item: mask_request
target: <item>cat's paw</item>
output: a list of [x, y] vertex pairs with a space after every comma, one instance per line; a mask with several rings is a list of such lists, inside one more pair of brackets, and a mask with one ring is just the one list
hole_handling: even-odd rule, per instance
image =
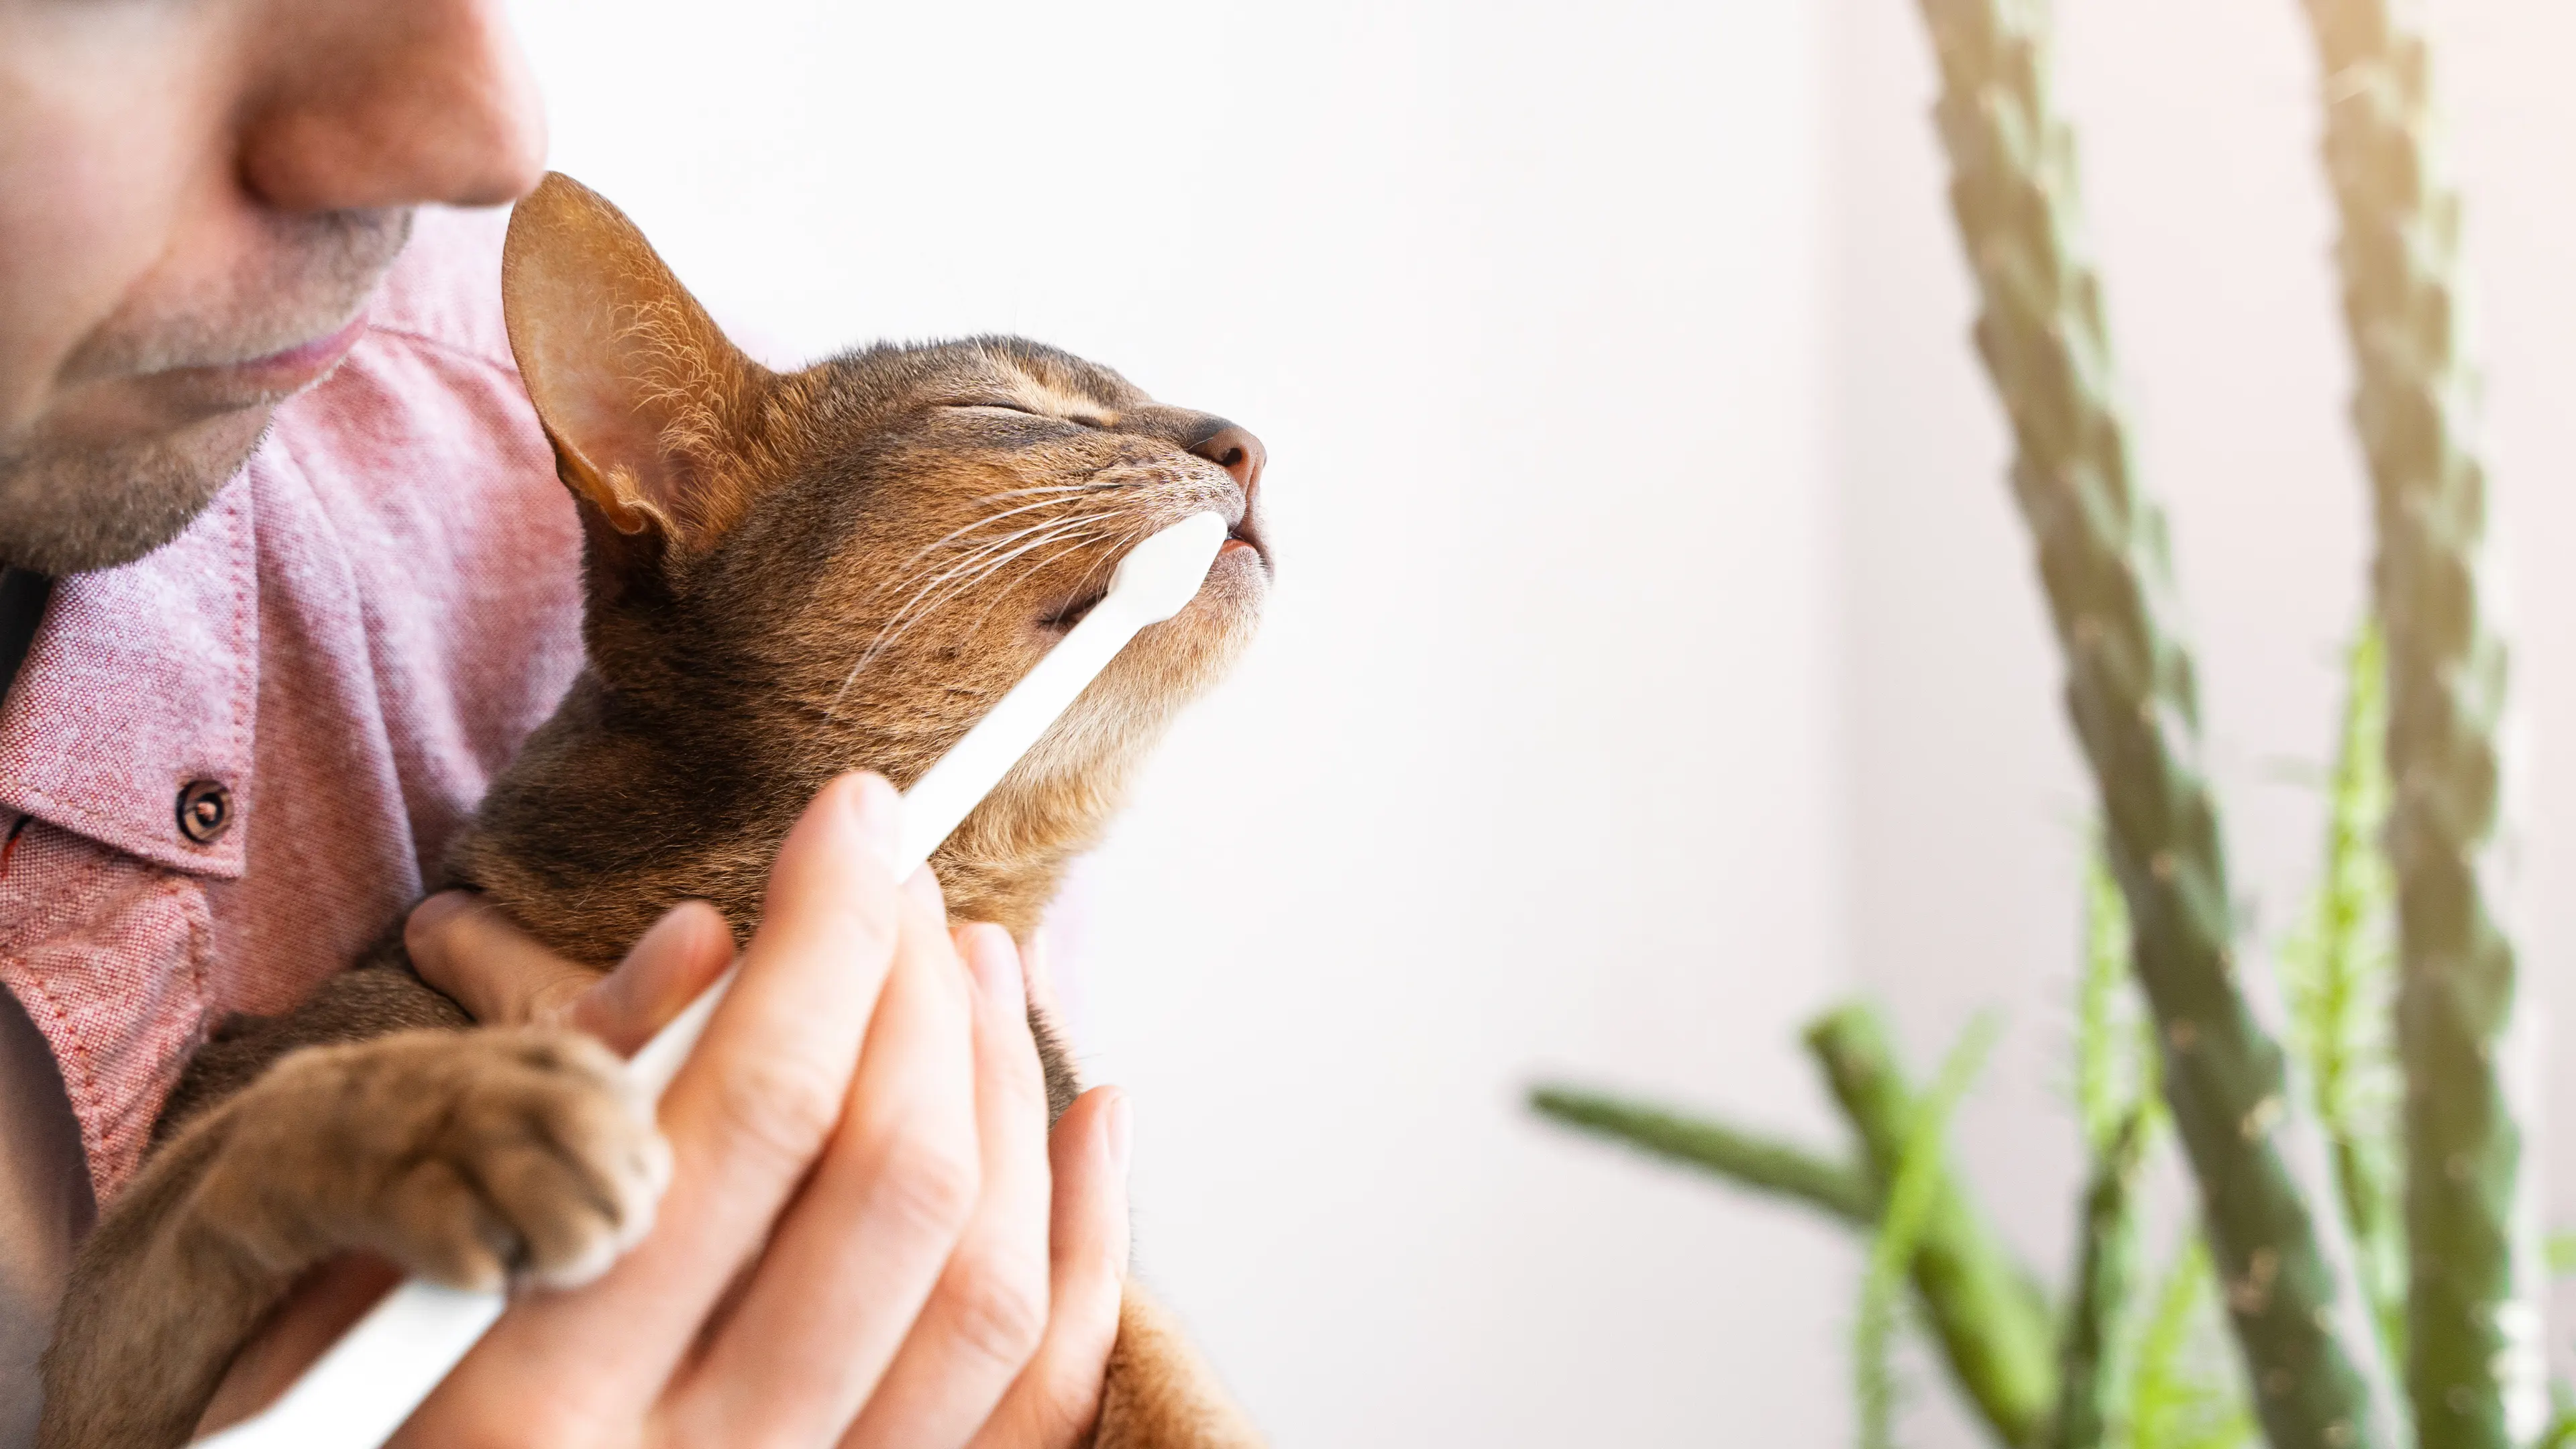
[[644, 1235], [670, 1172], [670, 1155], [656, 1128], [652, 1104], [610, 1052], [578, 1033], [540, 1028], [490, 1028], [460, 1032], [407, 1032], [348, 1045], [305, 1049], [283, 1058], [247, 1090], [200, 1186], [201, 1218], [265, 1264], [290, 1268], [348, 1248], [379, 1252], [410, 1272], [453, 1287], [496, 1288], [514, 1274], [559, 1287], [593, 1279]]

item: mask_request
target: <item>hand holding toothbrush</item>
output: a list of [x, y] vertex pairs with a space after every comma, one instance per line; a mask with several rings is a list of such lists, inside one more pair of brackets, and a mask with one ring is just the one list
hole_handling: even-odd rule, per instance
[[[881, 780], [851, 776], [820, 795], [780, 853], [762, 929], [742, 954], [742, 976], [664, 1101], [663, 1124], [680, 1164], [651, 1238], [595, 1285], [518, 1302], [416, 1417], [400, 1442], [739, 1440], [767, 1422], [808, 1443], [972, 1443], [980, 1449], [1058, 1449], [1089, 1425], [1115, 1326], [1125, 1245], [1124, 1106], [1110, 1088], [1088, 1093], [1048, 1136], [1014, 947], [995, 927], [946, 928], [928, 872], [899, 888], [886, 865], [895, 798]], [[567, 1018], [629, 1048], [732, 961], [731, 937], [704, 906], [673, 911], [607, 979], [558, 960], [489, 915], [451, 901], [424, 912], [411, 937], [423, 971], [489, 1019]], [[240, 1364], [213, 1412], [248, 1412], [365, 1305], [360, 1267], [303, 1293]], [[736, 1268], [749, 1262], [745, 1288], [725, 1298]]]

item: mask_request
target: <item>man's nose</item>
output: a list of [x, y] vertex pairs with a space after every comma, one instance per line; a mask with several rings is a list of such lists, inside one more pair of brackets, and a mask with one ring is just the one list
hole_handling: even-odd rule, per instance
[[1216, 418], [1214, 430], [1188, 447], [1188, 451], [1225, 469], [1243, 490], [1248, 504], [1257, 487], [1266, 459], [1266, 449], [1259, 439], [1244, 427]]
[[253, 115], [243, 139], [242, 175], [264, 202], [287, 211], [323, 211], [397, 207], [419, 204], [490, 205], [515, 200], [542, 178], [545, 141], [541, 99], [500, 0], [306, 0], [291, 8], [302, 35], [279, 45], [269, 103]]

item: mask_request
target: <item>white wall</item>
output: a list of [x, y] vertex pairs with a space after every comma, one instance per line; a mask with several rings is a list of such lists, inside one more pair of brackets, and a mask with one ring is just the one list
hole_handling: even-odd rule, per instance
[[556, 162], [626, 206], [718, 313], [790, 355], [867, 338], [1017, 329], [1109, 361], [1164, 398], [1228, 413], [1267, 439], [1283, 577], [1266, 635], [1234, 683], [1182, 727], [1084, 888], [1081, 1045], [1090, 1070], [1135, 1094], [1141, 1260], [1285, 1445], [1827, 1444], [1847, 1437], [1841, 1359], [1851, 1254], [1805, 1221], [1530, 1126], [1516, 1103], [1522, 1083], [1551, 1068], [1740, 1105], [1781, 1127], [1825, 1131], [1793, 1028], [1845, 980], [1836, 552], [1819, 414], [1824, 231], [1819, 28], [1811, 5], [1384, 3], [849, 6], [814, 0], [702, 5], [528, 0], [519, 11], [551, 98]]
[[[1842, 0], [1832, 18], [1833, 346], [1827, 407], [1843, 494], [1856, 960], [1861, 977], [1898, 1007], [1917, 1057], [1928, 1060], [1983, 1004], [2008, 1004], [2012, 1036], [1964, 1120], [1965, 1153], [1991, 1204], [2038, 1261], [2059, 1272], [2068, 1249], [2075, 1147], [2063, 1103], [2080, 841], [2091, 798], [2056, 702], [2058, 674], [2023, 536], [2002, 484], [2006, 434], [1964, 339], [1972, 311], [1927, 114], [1935, 82], [1915, 6], [1904, 0]], [[2087, 196], [2147, 484], [2169, 505], [2180, 588], [2196, 627], [2208, 737], [2236, 870], [2261, 947], [2277, 942], [2314, 875], [2322, 802], [2278, 768], [2325, 759], [2338, 689], [2331, 656], [2355, 619], [2368, 548], [2364, 485], [2344, 411], [2351, 376], [2327, 254], [2333, 223], [2315, 151], [2319, 121], [2312, 44], [2291, 0], [2064, 0], [2060, 92], [2079, 129]], [[2576, 13], [2534, 0], [2436, 0], [2431, 12], [2469, 204], [2469, 249], [2482, 302], [2494, 484], [2519, 614], [2515, 677], [2535, 769], [2521, 781], [2525, 979], [2564, 1023], [2576, 998], [2567, 958], [2576, 903], [2576, 774], [2564, 743], [2576, 734], [2576, 502], [2566, 489], [2576, 432], [2566, 400], [2576, 386], [2576, 181], [2567, 168], [2576, 99], [2563, 82]], [[1925, 1393], [1919, 1445], [1974, 1443], [1937, 1390]], [[2576, 1219], [2576, 1151], [2548, 1153], [2558, 1220]], [[2559, 1102], [2576, 1083], [2576, 1066], [2563, 1051], [2549, 1080]]]
[[[1840, 1443], [1852, 1254], [1810, 1222], [1529, 1127], [1515, 1092], [1544, 1069], [1672, 1091], [1820, 1137], [1831, 1129], [1793, 1045], [1795, 1025], [1857, 976], [1893, 1004], [1922, 1063], [1982, 1005], [2005, 1005], [2011, 1034], [1962, 1122], [1964, 1154], [2006, 1228], [2052, 1272], [2065, 1254], [2074, 1147], [2060, 1102], [2085, 787], [2056, 705], [2057, 668], [2002, 477], [2005, 435], [1964, 339], [1970, 310], [1928, 121], [1930, 60], [1908, 0], [1712, 5], [1383, 3], [844, 6], [524, 0], [520, 12], [552, 98], [557, 161], [632, 211], [719, 314], [786, 356], [868, 338], [1018, 329], [1110, 361], [1165, 398], [1232, 414], [1268, 439], [1284, 574], [1267, 634], [1235, 682], [1185, 724], [1079, 893], [1083, 1049], [1138, 1098], [1140, 1252], [1284, 1445]], [[2170, 506], [2235, 864], [2262, 941], [2277, 940], [2313, 868], [2320, 805], [2279, 767], [2322, 758], [2367, 543], [2317, 163], [2314, 65], [2292, 0], [2064, 0], [2062, 63], [2147, 480]], [[2435, 3], [2484, 310], [2495, 477], [2521, 614], [2516, 676], [2537, 768], [2524, 778], [2526, 969], [2538, 995], [2576, 1006], [2576, 772], [2552, 758], [2576, 725], [2576, 498], [2564, 485], [2576, 444], [2576, 204], [2569, 200], [2576, 12], [2534, 0]], [[1972, 1442], [1927, 1374], [1909, 1443]], [[2576, 1218], [2576, 1151], [2549, 1163], [2561, 1218]]]

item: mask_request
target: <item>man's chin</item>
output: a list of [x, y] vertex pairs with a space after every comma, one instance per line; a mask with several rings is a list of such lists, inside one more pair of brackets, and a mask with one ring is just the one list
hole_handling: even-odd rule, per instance
[[146, 556], [181, 534], [238, 472], [264, 436], [275, 408], [266, 404], [208, 418], [160, 438], [108, 447], [43, 448], [0, 456], [0, 563], [60, 575], [114, 568]]

